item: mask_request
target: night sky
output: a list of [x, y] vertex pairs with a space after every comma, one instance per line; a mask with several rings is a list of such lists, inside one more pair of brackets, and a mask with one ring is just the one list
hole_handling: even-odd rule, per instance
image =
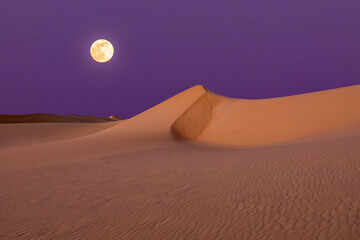
[[[0, 0], [0, 114], [19, 114], [36, 113], [73, 114], [104, 116], [114, 114], [126, 117], [131, 117], [192, 86], [200, 84], [217, 93], [230, 97], [255, 99], [283, 96], [360, 84], [360, 0], [354, 0], [225, 0], [120, 0], [106, 1], [74, 0], [68, 1]], [[92, 43], [99, 38], [107, 39], [114, 45], [115, 51], [113, 59], [106, 63], [97, 63], [90, 56], [89, 49]]]

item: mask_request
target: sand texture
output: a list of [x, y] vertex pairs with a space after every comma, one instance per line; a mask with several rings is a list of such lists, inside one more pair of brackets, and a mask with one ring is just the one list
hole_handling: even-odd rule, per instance
[[130, 119], [103, 123], [36, 123], [0, 124], [0, 239], [205, 239], [360, 239], [360, 85], [350, 87], [286, 97], [260, 100], [229, 99], [215, 94], [201, 86], [195, 86]]

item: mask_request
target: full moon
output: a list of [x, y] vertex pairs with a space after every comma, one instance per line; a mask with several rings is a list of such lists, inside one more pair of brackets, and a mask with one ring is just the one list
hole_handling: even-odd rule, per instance
[[108, 41], [104, 39], [98, 39], [100, 40], [96, 40], [91, 46], [90, 49], [90, 53], [93, 59], [98, 62], [103, 63], [108, 61], [112, 58], [114, 53], [114, 49], [111, 43]]

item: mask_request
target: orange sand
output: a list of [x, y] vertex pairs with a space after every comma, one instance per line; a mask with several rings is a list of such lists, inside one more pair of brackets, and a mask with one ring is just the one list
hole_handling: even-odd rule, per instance
[[281, 98], [258, 100], [239, 100], [225, 98], [212, 93], [200, 86], [193, 87], [130, 119], [117, 122], [97, 123], [56, 123], [0, 124], [0, 239], [236, 239], [360, 239], [360, 85], [345, 88]]

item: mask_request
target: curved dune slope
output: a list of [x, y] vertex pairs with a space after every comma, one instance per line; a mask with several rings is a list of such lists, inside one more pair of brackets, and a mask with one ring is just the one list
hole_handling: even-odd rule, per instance
[[172, 124], [191, 106], [203, 95], [206, 93], [206, 89], [202, 85], [197, 85], [186, 90], [147, 110], [141, 113], [129, 120], [135, 124], [143, 123], [150, 126], [152, 128], [160, 128], [168, 132]]
[[72, 139], [91, 135], [105, 130], [106, 129], [110, 128], [118, 123], [114, 121], [110, 122], [104, 123], [68, 123], [70, 122], [60, 123], [57, 122], [53, 123], [36, 123], [0, 124], [0, 149], [8, 147], [31, 146], [47, 143]]
[[211, 102], [211, 97], [208, 93], [204, 92], [204, 94], [190, 107], [177, 119], [171, 127], [171, 129], [175, 135], [185, 138], [190, 139], [194, 139], [199, 137], [202, 133], [206, 127], [211, 121], [212, 113], [213, 109], [213, 105]]
[[[29, 117], [24, 117], [30, 115], [22, 115], [12, 116], [12, 121], [9, 117], [6, 121], [11, 123], [29, 121], [29, 119], [33, 119], [32, 123], [6, 124], [0, 124], [0, 148], [11, 147], [24, 147], [51, 143], [61, 141], [81, 138], [94, 142], [94, 145], [86, 147], [98, 151], [100, 149], [111, 148], [117, 149], [119, 145], [133, 146], [138, 146], [153, 145], [153, 143], [160, 139], [165, 142], [171, 141], [173, 137], [170, 131], [171, 126], [177, 118], [183, 114], [198, 98], [206, 92], [202, 86], [198, 85], [184, 91], [174, 96], [138, 115], [130, 119], [119, 121], [112, 121], [119, 116], [110, 116], [110, 122], [98, 123], [91, 124], [87, 123], [71, 123], [67, 122], [68, 118], [66, 117], [48, 114], [34, 114]], [[34, 123], [34, 116], [39, 117], [36, 122], [46, 119], [47, 123]], [[50, 122], [49, 118], [56, 118], [59, 122], [61, 119], [63, 123], [55, 122]], [[104, 147], [102, 143], [107, 141], [111, 139]], [[5, 117], [3, 117], [3, 122], [5, 122]]]
[[360, 85], [286, 97], [256, 100], [233, 99], [220, 96], [208, 91], [207, 91], [189, 108], [175, 121], [171, 128], [173, 133], [180, 138], [191, 139], [213, 144], [237, 146], [250, 146], [265, 145], [277, 143], [328, 132], [345, 129], [359, 128], [360, 124]]
[[23, 115], [0, 115], [0, 148], [20, 146], [31, 146], [39, 144], [72, 139], [93, 134], [109, 128], [118, 123], [114, 118], [87, 116], [82, 116], [73, 114], [65, 116], [50, 114], [27, 114]]

